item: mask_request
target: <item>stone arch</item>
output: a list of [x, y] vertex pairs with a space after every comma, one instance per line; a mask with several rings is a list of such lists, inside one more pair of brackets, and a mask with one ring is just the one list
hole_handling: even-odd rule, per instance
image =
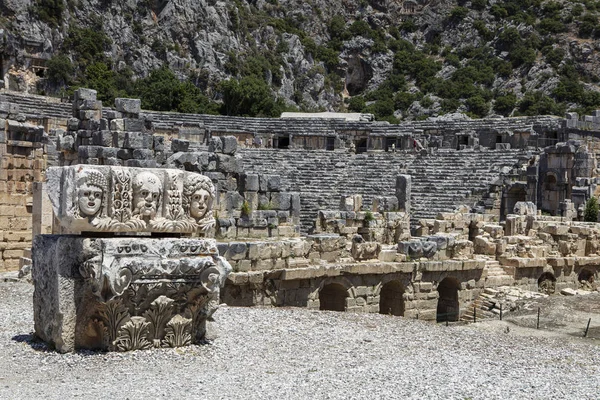
[[583, 268], [579, 273], [577, 279], [578, 283], [582, 284], [583, 285], [590, 285], [590, 286], [594, 283], [595, 279], [595, 272], [591, 269], [587, 268]]
[[438, 284], [437, 289], [439, 294], [436, 319], [437, 322], [454, 321], [458, 321], [460, 313], [460, 309], [458, 295], [460, 284], [456, 278], [452, 277], [446, 277]]
[[544, 190], [554, 190], [556, 189], [557, 179], [556, 175], [554, 173], [548, 172], [550, 173], [547, 173], [544, 179]]
[[397, 280], [393, 280], [386, 283], [381, 286], [380, 294], [379, 313], [382, 314], [398, 316], [404, 316], [405, 306], [403, 297], [405, 290], [401, 282]]
[[553, 273], [549, 272], [543, 272], [538, 279], [538, 290], [544, 293], [551, 294], [555, 292], [556, 286], [556, 278]]
[[328, 283], [322, 287], [319, 291], [319, 310], [342, 311], [346, 311], [346, 298], [350, 296], [348, 296], [348, 290], [342, 284], [338, 283]]

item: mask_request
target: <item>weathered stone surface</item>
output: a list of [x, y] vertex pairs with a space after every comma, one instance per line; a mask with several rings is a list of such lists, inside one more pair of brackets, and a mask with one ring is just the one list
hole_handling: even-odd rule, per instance
[[123, 351], [144, 349], [152, 347], [177, 347], [202, 341], [206, 332], [206, 321], [218, 308], [220, 290], [232, 268], [225, 259], [219, 256], [215, 241], [210, 239], [165, 239], [131, 238], [97, 239], [59, 235], [37, 235], [33, 251], [34, 315], [36, 335], [53, 346], [60, 352], [69, 352], [80, 348]]
[[126, 113], [131, 114], [139, 114], [141, 110], [141, 100], [139, 99], [119, 98], [115, 98], [115, 107], [118, 112]]
[[48, 190], [54, 211], [61, 225], [69, 232], [85, 231], [94, 232], [170, 232], [208, 234], [214, 226], [215, 222], [212, 212], [212, 205], [215, 195], [214, 185], [208, 177], [198, 174], [179, 170], [157, 169], [147, 170], [135, 168], [100, 166], [51, 167], [47, 172]]

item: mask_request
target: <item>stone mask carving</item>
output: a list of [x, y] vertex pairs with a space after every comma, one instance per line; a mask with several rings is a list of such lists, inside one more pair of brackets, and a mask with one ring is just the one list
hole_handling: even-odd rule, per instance
[[186, 233], [204, 237], [212, 235], [215, 224], [212, 207], [216, 197], [214, 184], [209, 177], [191, 172], [172, 169], [156, 169], [148, 170], [127, 167], [78, 165], [66, 167], [50, 167], [47, 172], [48, 192], [56, 215], [61, 225], [69, 232], [155, 232]]
[[78, 179], [79, 188], [77, 192], [77, 210], [80, 217], [94, 217], [98, 215], [102, 207], [103, 199], [107, 184], [106, 179], [100, 172], [93, 170], [85, 171]]
[[138, 218], [147, 220], [152, 219], [156, 216], [158, 209], [161, 191], [161, 183], [158, 177], [153, 173], [145, 171], [137, 175], [133, 181], [133, 216]]
[[193, 175], [188, 175], [183, 188], [183, 194], [182, 203], [184, 211], [189, 217], [188, 221], [191, 222], [192, 229], [204, 233], [211, 229], [214, 226], [215, 222], [212, 212], [212, 206], [215, 196], [215, 188], [209, 177], [195, 174]]
[[214, 187], [210, 179], [204, 176], [198, 175], [190, 175], [184, 185], [184, 193], [183, 205], [189, 215], [197, 221], [201, 220], [207, 216], [207, 212], [211, 209], [214, 197]]

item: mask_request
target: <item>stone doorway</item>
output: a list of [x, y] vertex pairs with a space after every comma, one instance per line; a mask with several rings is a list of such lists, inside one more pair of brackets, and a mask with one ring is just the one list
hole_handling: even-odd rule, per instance
[[594, 283], [594, 273], [591, 269], [584, 268], [579, 272], [578, 277], [578, 282], [586, 281], [590, 283]]
[[501, 212], [502, 218], [503, 220], [507, 214], [511, 214], [514, 212], [514, 208], [517, 202], [523, 202], [527, 201], [527, 194], [525, 188], [521, 186], [512, 186], [506, 194], [504, 201], [504, 206]]
[[398, 316], [404, 316], [405, 307], [403, 298], [404, 290], [403, 285], [398, 281], [390, 281], [382, 286], [380, 293], [379, 313], [382, 314]]
[[560, 194], [558, 189], [556, 177], [552, 174], [548, 174], [545, 178], [543, 183], [542, 204], [542, 210], [548, 212], [552, 215], [556, 215], [559, 207], [560, 198]]
[[355, 142], [356, 153], [358, 154], [367, 152], [367, 139], [360, 139]]
[[288, 149], [290, 144], [290, 140], [289, 137], [280, 137], [278, 138], [277, 139], [277, 143], [276, 147], [280, 149]]
[[326, 285], [320, 290], [319, 294], [320, 310], [339, 311], [346, 311], [346, 298], [348, 297], [348, 293], [346, 289], [343, 285], [335, 283], [330, 284]]
[[545, 272], [538, 278], [538, 291], [548, 294], [554, 294], [556, 287], [556, 279], [554, 275], [550, 272]]
[[327, 137], [326, 140], [326, 150], [331, 151], [335, 150], [335, 137]]
[[459, 303], [458, 294], [460, 287], [459, 281], [452, 277], [447, 277], [440, 282], [437, 288], [439, 295], [436, 319], [437, 322], [458, 321], [459, 319], [460, 308]]

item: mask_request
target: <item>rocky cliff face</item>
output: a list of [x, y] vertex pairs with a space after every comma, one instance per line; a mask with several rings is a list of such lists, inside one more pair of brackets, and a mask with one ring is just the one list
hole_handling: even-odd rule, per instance
[[[6, 87], [19, 90], [56, 92], [56, 87], [44, 82], [44, 68], [52, 57], [63, 53], [73, 63], [85, 68], [84, 57], [72, 43], [74, 29], [91, 29], [105, 34], [110, 40], [102, 49], [109, 68], [115, 71], [129, 70], [133, 79], [147, 76], [153, 70], [166, 63], [182, 79], [190, 78], [214, 100], [220, 101], [218, 82], [253, 74], [261, 76], [271, 88], [273, 95], [302, 110], [339, 110], [371, 111], [382, 119], [415, 118], [457, 111], [469, 112], [476, 116], [498, 113], [561, 113], [568, 109], [589, 109], [600, 106], [600, 96], [584, 94], [600, 90], [600, 41], [594, 40], [600, 32], [593, 24], [600, 2], [547, 1], [501, 2], [490, 0], [457, 1], [393, 0], [332, 1], [268, 0], [121, 0], [59, 0], [42, 2], [35, 0], [0, 0], [0, 27], [3, 31], [2, 68]], [[459, 95], [454, 87], [441, 89], [442, 81], [470, 89]]]

